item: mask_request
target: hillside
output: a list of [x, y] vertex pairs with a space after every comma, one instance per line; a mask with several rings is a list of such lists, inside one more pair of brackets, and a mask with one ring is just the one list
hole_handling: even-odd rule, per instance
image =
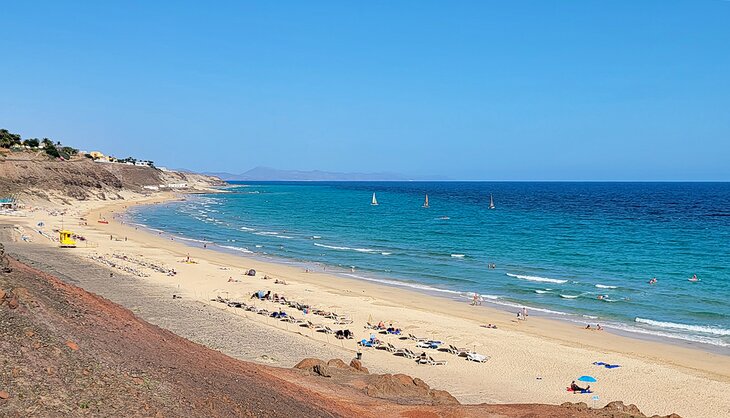
[[461, 405], [447, 392], [431, 390], [423, 381], [403, 375], [372, 375], [355, 363], [350, 366], [340, 360], [325, 362], [308, 358], [293, 369], [276, 368], [237, 360], [152, 325], [122, 307], [30, 266], [4, 256], [0, 246], [0, 362], [5, 365], [0, 373], [0, 416], [170, 416], [211, 417], [245, 416], [278, 417], [298, 416], [317, 417], [349, 416], [454, 417], [612, 417], [616, 418], [645, 417], [633, 405], [627, 406], [617, 402], [598, 410], [589, 410], [585, 404], [545, 405]]
[[114, 200], [123, 198], [123, 194], [127, 192], [148, 194], [152, 192], [144, 186], [177, 185], [185, 183], [190, 190], [201, 189], [226, 184], [218, 178], [196, 174], [160, 170], [152, 167], [94, 162], [87, 158], [79, 157], [68, 161], [52, 160], [40, 153], [32, 152], [6, 152], [0, 158], [0, 196], [16, 195], [22, 197], [64, 201], [68, 198], [78, 200]]

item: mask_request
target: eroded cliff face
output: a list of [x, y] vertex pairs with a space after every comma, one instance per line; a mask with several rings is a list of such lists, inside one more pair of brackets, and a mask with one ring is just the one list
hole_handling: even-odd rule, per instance
[[51, 160], [42, 155], [31, 153], [11, 153], [0, 157], [0, 196], [13, 195], [51, 200], [111, 200], [122, 199], [123, 192], [143, 193], [147, 194], [153, 192], [143, 187], [185, 183], [192, 189], [200, 189], [226, 184], [219, 179], [203, 175], [160, 170], [155, 168], [129, 165], [96, 163], [86, 158], [77, 158], [70, 161]]

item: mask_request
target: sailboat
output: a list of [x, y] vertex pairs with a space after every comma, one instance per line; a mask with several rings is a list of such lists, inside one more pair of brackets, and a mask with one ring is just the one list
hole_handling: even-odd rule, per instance
[[421, 207], [425, 208], [429, 208], [429, 203], [428, 194], [425, 195], [425, 200], [423, 206]]
[[490, 198], [489, 209], [495, 209], [495, 206], [493, 201], [493, 197], [491, 193], [490, 194]]
[[371, 204], [373, 206], [377, 206], [378, 204], [376, 197], [376, 194], [374, 193], [373, 192]]

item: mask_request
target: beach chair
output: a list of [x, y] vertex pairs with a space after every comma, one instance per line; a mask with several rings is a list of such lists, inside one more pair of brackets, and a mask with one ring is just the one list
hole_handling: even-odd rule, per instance
[[256, 312], [256, 313], [260, 315], [267, 316], [271, 315], [269, 314], [271, 313], [267, 310], [265, 309], [261, 309]]
[[304, 321], [300, 319], [298, 319], [292, 316], [289, 316], [282, 319], [282, 321], [285, 321], [294, 324], [300, 324], [304, 323]]
[[341, 325], [352, 324], [353, 322], [353, 320], [346, 317], [338, 317], [335, 321], [335, 325]]
[[410, 359], [414, 359], [418, 356], [415, 353], [410, 350], [406, 348], [401, 348], [403, 349], [399, 349], [393, 353], [395, 355], [404, 357]]
[[469, 353], [468, 349], [463, 348], [459, 348], [453, 345], [449, 345], [446, 347], [442, 347], [437, 350], [442, 351], [443, 351], [459, 356], [464, 357]]
[[427, 341], [419, 341], [416, 345], [416, 347], [420, 348], [437, 349], [441, 343], [440, 341], [433, 341], [429, 340]]
[[433, 366], [440, 365], [447, 365], [447, 361], [435, 360], [431, 357], [429, 356], [425, 358], [420, 357], [417, 359], [417, 363], [420, 364], [435, 365]]
[[380, 345], [375, 348], [383, 350], [390, 352], [391, 353], [395, 353], [399, 350], [397, 348], [390, 343], [385, 343], [387, 344]]
[[326, 333], [327, 334], [333, 334], [336, 332], [327, 326], [320, 326], [317, 328], [315, 328], [315, 331], [320, 332]]
[[413, 334], [408, 334], [408, 338], [415, 341], [419, 342], [423, 341], [427, 341], [428, 340], [427, 338], [423, 338], [417, 337]]
[[467, 354], [466, 359], [469, 361], [471, 361], [483, 363], [490, 359], [490, 358], [491, 357], [472, 352]]

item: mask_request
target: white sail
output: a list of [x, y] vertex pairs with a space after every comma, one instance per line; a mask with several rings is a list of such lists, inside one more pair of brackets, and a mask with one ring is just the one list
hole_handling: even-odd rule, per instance
[[377, 199], [376, 198], [376, 194], [374, 193], [373, 192], [371, 205], [376, 206], [374, 205], [378, 205]]
[[493, 197], [491, 193], [490, 194], [490, 198], [489, 209], [495, 209], [495, 206], [493, 201]]
[[429, 208], [429, 201], [427, 193], [425, 196], [425, 201], [423, 205], [423, 208]]

